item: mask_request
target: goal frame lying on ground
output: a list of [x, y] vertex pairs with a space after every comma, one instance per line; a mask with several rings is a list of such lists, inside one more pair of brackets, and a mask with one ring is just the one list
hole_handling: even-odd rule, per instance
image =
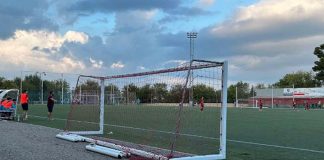
[[[105, 97], [104, 93], [105, 89], [105, 80], [123, 78], [136, 77], [146, 75], [151, 75], [171, 72], [184, 71], [188, 71], [188, 75], [191, 70], [216, 67], [221, 67], [222, 71], [221, 85], [222, 91], [221, 89], [222, 94], [220, 120], [220, 131], [219, 135], [220, 145], [218, 153], [209, 155], [203, 155], [187, 157], [175, 158], [172, 159], [183, 160], [203, 160], [226, 159], [226, 130], [227, 122], [226, 124], [227, 116], [227, 90], [228, 68], [228, 61], [220, 62], [211, 61], [203, 60], [191, 60], [190, 65], [179, 67], [159, 70], [146, 72], [118, 75], [102, 77], [95, 76], [81, 75], [79, 76], [78, 81], [82, 77], [86, 77], [100, 80], [100, 107], [99, 130], [93, 131], [67, 131], [66, 135], [72, 134], [83, 135], [99, 135], [104, 133], [104, 111]], [[111, 145], [106, 142], [98, 143], [97, 139], [95, 142], [98, 144], [101, 144], [105, 146], [119, 149], [124, 147], [117, 145]], [[76, 141], [82, 141], [93, 142], [93, 140], [91, 139], [80, 136], [80, 137], [76, 136], [78, 140]], [[203, 63], [205, 64], [191, 66], [193, 62]], [[161, 158], [161, 154], [153, 157]], [[64, 134], [58, 137], [64, 139]], [[152, 157], [152, 152], [147, 154]], [[184, 87], [185, 89], [187, 86], [187, 82]], [[168, 159], [169, 158], [165, 157], [161, 159]], [[66, 139], [70, 139], [69, 135]], [[137, 152], [139, 150], [133, 149]]]

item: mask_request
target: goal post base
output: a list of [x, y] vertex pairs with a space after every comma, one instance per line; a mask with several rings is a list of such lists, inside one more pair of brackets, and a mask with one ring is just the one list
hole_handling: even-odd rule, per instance
[[57, 138], [73, 142], [78, 142], [83, 141], [84, 143], [85, 139], [85, 138], [81, 136], [74, 134], [62, 132], [62, 133], [57, 134], [56, 137]]
[[[57, 134], [56, 137], [57, 138], [73, 142], [87, 142], [91, 144], [94, 144], [98, 146], [105, 147], [122, 152], [126, 151], [131, 154], [147, 158], [154, 160], [168, 160], [168, 158], [162, 155], [159, 155], [149, 152], [133, 148], [131, 148], [123, 146], [116, 144], [103, 141], [97, 140], [90, 138], [81, 136], [73, 133], [67, 132], [64, 132]], [[97, 146], [95, 150], [94, 147], [87, 146], [89, 147], [85, 149], [93, 149], [97, 152], [101, 153], [101, 151], [105, 152], [105, 149], [98, 147]]]
[[125, 152], [118, 150], [105, 147], [94, 144], [88, 144], [90, 145], [86, 145], [86, 149], [90, 151], [95, 152], [106, 155], [117, 158], [122, 159], [120, 158], [125, 157], [128, 155]]
[[68, 132], [69, 134], [84, 135], [103, 135], [103, 131], [76, 131], [72, 132]]

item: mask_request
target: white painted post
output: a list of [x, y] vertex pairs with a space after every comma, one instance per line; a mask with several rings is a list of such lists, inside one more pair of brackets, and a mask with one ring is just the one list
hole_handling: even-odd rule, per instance
[[222, 71], [222, 101], [221, 112], [221, 116], [220, 121], [221, 119], [220, 134], [220, 156], [221, 154], [224, 160], [226, 157], [226, 134], [227, 116], [227, 90], [228, 66], [228, 62], [226, 61], [224, 61]]
[[273, 88], [273, 84], [272, 86], [272, 101], [271, 105], [273, 109], [274, 105], [273, 107], [274, 102], [274, 97]]
[[62, 86], [61, 91], [62, 89], [61, 98], [61, 104], [65, 103], [64, 102], [64, 92], [63, 94], [64, 90], [64, 82], [63, 73], [61, 74], [62, 80]]
[[22, 87], [23, 81], [22, 83], [23, 79], [23, 71], [21, 71], [20, 80], [20, 93], [22, 93]]
[[294, 83], [293, 85], [293, 89], [292, 93], [293, 91], [292, 95], [293, 101], [295, 101], [294, 96]]
[[100, 101], [100, 123], [99, 121], [100, 125], [99, 123], [100, 127], [100, 131], [99, 129], [100, 134], [103, 134], [104, 126], [104, 93], [105, 95], [104, 91], [105, 91], [104, 79], [102, 79], [104, 78], [100, 79], [101, 92]]
[[79, 93], [79, 100], [81, 104], [82, 102], [82, 86], [81, 88], [82, 84], [80, 84], [79, 90], [80, 88]]
[[236, 84], [236, 95], [235, 106], [237, 109], [238, 105], [238, 97], [237, 99], [238, 95], [237, 86]]
[[116, 104], [115, 103], [114, 89], [114, 85], [112, 83], [112, 105]]
[[252, 101], [253, 106], [251, 107], [255, 108], [255, 104], [254, 95], [254, 89], [252, 84], [252, 95], [253, 103]]
[[43, 104], [43, 96], [44, 98], [43, 93], [44, 95], [43, 88], [43, 84], [42, 73], [40, 73], [41, 85], [41, 104]]

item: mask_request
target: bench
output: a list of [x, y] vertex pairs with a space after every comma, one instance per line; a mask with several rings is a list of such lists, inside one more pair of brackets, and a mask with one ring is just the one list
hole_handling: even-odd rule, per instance
[[11, 106], [13, 107], [8, 109], [0, 105], [0, 119], [3, 119], [14, 120], [15, 115], [16, 111], [16, 107], [15, 105]]

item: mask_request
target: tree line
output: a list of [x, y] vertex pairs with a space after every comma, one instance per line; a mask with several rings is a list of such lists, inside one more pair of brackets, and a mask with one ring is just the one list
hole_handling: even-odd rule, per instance
[[[153, 84], [146, 84], [142, 86], [137, 86], [134, 84], [130, 84], [120, 87], [112, 84], [105, 86], [105, 94], [114, 94], [115, 98], [118, 97], [126, 99], [130, 101], [134, 101], [138, 99], [143, 103], [157, 102], [162, 103], [166, 102], [171, 103], [177, 103], [181, 100], [183, 87], [181, 84], [176, 84], [169, 86], [165, 83], [157, 83]], [[290, 73], [285, 75], [274, 84], [263, 84], [261, 83], [254, 86], [246, 82], [240, 81], [235, 84], [231, 84], [228, 88], [228, 102], [233, 103], [236, 98], [236, 89], [240, 99], [245, 99], [255, 95], [255, 89], [261, 89], [274, 87], [275, 88], [286, 88], [290, 87], [302, 88], [317, 87], [321, 86], [321, 80], [316, 79], [317, 75], [313, 72], [297, 71], [299, 72]], [[198, 102], [201, 97], [204, 97], [206, 103], [211, 102], [221, 102], [221, 90], [213, 88], [204, 84], [197, 84], [192, 86], [193, 96], [194, 102]], [[63, 83], [64, 100], [70, 98], [70, 85], [67, 81], [59, 79], [50, 81], [46, 80], [43, 81], [43, 98], [46, 99], [49, 91], [54, 91], [54, 95], [56, 95], [57, 99], [61, 99], [60, 94], [61, 96], [62, 84]], [[36, 101], [41, 99], [41, 80], [39, 76], [35, 75], [26, 75], [23, 80], [23, 90], [29, 90], [30, 99]], [[12, 80], [5, 79], [4, 77], [0, 77], [0, 89], [20, 88], [20, 78], [16, 78]], [[88, 80], [81, 85], [82, 90], [99, 90], [99, 84], [95, 81]], [[186, 89], [184, 100], [185, 102], [189, 101], [189, 89]], [[75, 92], [79, 93], [79, 88], [76, 88]]]
[[[60, 79], [56, 79], [58, 80], [43, 80], [43, 98], [45, 101], [50, 91], [53, 91], [55, 98], [59, 100], [61, 99], [62, 89], [63, 86], [64, 98], [64, 99], [68, 99], [70, 95], [70, 85], [67, 81]], [[27, 75], [23, 78], [22, 85], [22, 90], [27, 90], [29, 94], [29, 99], [32, 101], [39, 101], [41, 100], [42, 80], [40, 77], [35, 74], [31, 75]], [[20, 89], [21, 82], [21, 78], [17, 77], [12, 80], [5, 79], [4, 77], [0, 77], [0, 89]]]
[[[145, 85], [138, 86], [133, 83], [125, 85], [119, 87], [113, 84], [108, 84], [110, 85], [105, 86], [105, 94], [109, 96], [110, 95], [116, 98], [121, 98], [130, 102], [133, 102], [138, 100], [142, 103], [179, 103], [182, 97], [183, 88], [183, 84], [176, 84], [169, 86], [165, 83], [143, 84]], [[194, 102], [198, 102], [201, 97], [204, 97], [206, 103], [211, 102], [220, 102], [220, 90], [216, 90], [215, 88], [208, 86], [204, 84], [197, 84], [192, 86], [193, 98]], [[87, 90], [99, 90], [99, 84], [95, 81], [89, 80], [77, 87], [76, 92], [78, 93], [80, 89], [84, 91]], [[186, 102], [190, 101], [189, 100], [189, 88], [186, 88], [184, 100]]]

